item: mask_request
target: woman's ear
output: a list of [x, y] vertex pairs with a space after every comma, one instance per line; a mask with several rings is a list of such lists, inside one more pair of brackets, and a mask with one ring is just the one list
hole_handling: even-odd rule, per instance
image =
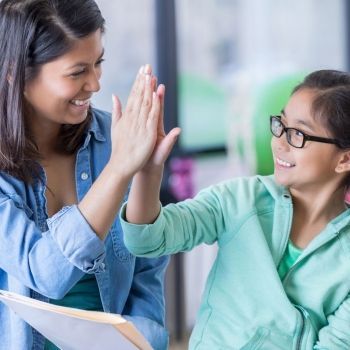
[[340, 157], [336, 167], [335, 170], [337, 173], [350, 172], [350, 150], [342, 153], [341, 157]]

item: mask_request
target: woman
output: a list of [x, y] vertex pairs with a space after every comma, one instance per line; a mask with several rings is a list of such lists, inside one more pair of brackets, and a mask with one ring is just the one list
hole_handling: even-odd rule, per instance
[[219, 349], [308, 350], [314, 349], [345, 350], [350, 348], [350, 210], [344, 200], [350, 181], [350, 73], [322, 69], [311, 74], [295, 89], [281, 115], [269, 118], [272, 136], [271, 146], [275, 164], [274, 176], [261, 176], [233, 179], [204, 190], [193, 199], [161, 208], [159, 202], [159, 185], [166, 154], [156, 146], [153, 156], [135, 176], [123, 217], [124, 236], [127, 247], [135, 254], [152, 257], [187, 251], [202, 243], [218, 243], [218, 255], [208, 278], [189, 348], [194, 350]]
[[[155, 349], [165, 349], [167, 345], [167, 334], [164, 328], [163, 278], [168, 259], [135, 259], [125, 248], [117, 215], [120, 205], [124, 198], [131, 177], [149, 155], [149, 151], [140, 145], [153, 147], [155, 133], [147, 125], [157, 123], [162, 107], [164, 92], [163, 85], [157, 88], [149, 66], [143, 67], [137, 77], [124, 114], [118, 99], [114, 97], [114, 111], [112, 122], [109, 114], [91, 107], [91, 96], [100, 89], [101, 65], [103, 58], [102, 36], [104, 31], [104, 20], [94, 0], [3, 0], [0, 4], [0, 134], [0, 288], [55, 304], [122, 314], [136, 325]], [[33, 329], [0, 303], [0, 349], [13, 350], [56, 348]]]

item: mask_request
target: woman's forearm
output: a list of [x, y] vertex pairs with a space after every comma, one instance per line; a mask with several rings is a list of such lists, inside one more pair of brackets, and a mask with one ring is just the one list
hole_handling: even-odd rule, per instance
[[108, 164], [106, 166], [82, 200], [78, 205], [80, 211], [97, 235], [103, 240], [110, 228], [121, 205], [129, 183], [131, 178], [119, 172]]

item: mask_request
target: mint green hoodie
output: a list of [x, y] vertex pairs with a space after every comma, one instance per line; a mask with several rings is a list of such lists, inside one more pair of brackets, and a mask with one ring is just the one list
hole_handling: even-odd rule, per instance
[[[202, 191], [193, 199], [164, 207], [156, 221], [151, 225], [134, 225], [122, 220], [125, 243], [129, 250], [136, 255], [152, 257], [190, 250], [201, 243], [211, 244], [217, 241], [219, 249], [216, 260], [208, 277], [195, 327], [191, 336], [189, 348], [195, 350], [241, 349], [248, 350], [273, 350], [326, 349], [331, 350], [350, 349], [350, 213], [349, 209], [330, 222], [327, 226], [305, 249], [281, 282], [277, 270], [287, 245], [291, 227], [293, 211], [292, 199], [288, 190], [276, 184], [272, 176], [234, 179], [211, 187]], [[121, 215], [125, 217], [125, 205]]]

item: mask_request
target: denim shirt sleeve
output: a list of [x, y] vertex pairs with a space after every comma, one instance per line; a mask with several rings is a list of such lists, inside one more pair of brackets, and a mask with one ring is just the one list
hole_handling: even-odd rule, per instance
[[47, 221], [48, 231], [42, 232], [33, 220], [29, 219], [27, 210], [9, 196], [0, 192], [0, 215], [1, 219], [0, 232], [0, 268], [10, 274], [28, 287], [49, 298], [56, 299], [62, 298], [71, 287], [80, 279], [84, 272], [97, 272], [103, 269], [103, 262], [105, 254], [103, 242], [97, 237], [76, 206], [66, 207]]
[[103, 260], [105, 256], [103, 241], [99, 239], [88, 223], [80, 212], [77, 206], [73, 205], [74, 206], [65, 207], [52, 217], [47, 220], [47, 222], [49, 229], [45, 234], [50, 234], [56, 243], [62, 253], [70, 262], [81, 270], [87, 273], [97, 273], [104, 270]]
[[135, 270], [130, 293], [123, 313], [126, 318], [130, 319], [146, 338], [155, 350], [165, 350], [168, 346], [168, 334], [165, 328], [165, 312], [164, 289], [164, 279], [165, 271], [169, 261], [169, 257], [161, 257], [163, 258], [152, 259], [136, 258]]

